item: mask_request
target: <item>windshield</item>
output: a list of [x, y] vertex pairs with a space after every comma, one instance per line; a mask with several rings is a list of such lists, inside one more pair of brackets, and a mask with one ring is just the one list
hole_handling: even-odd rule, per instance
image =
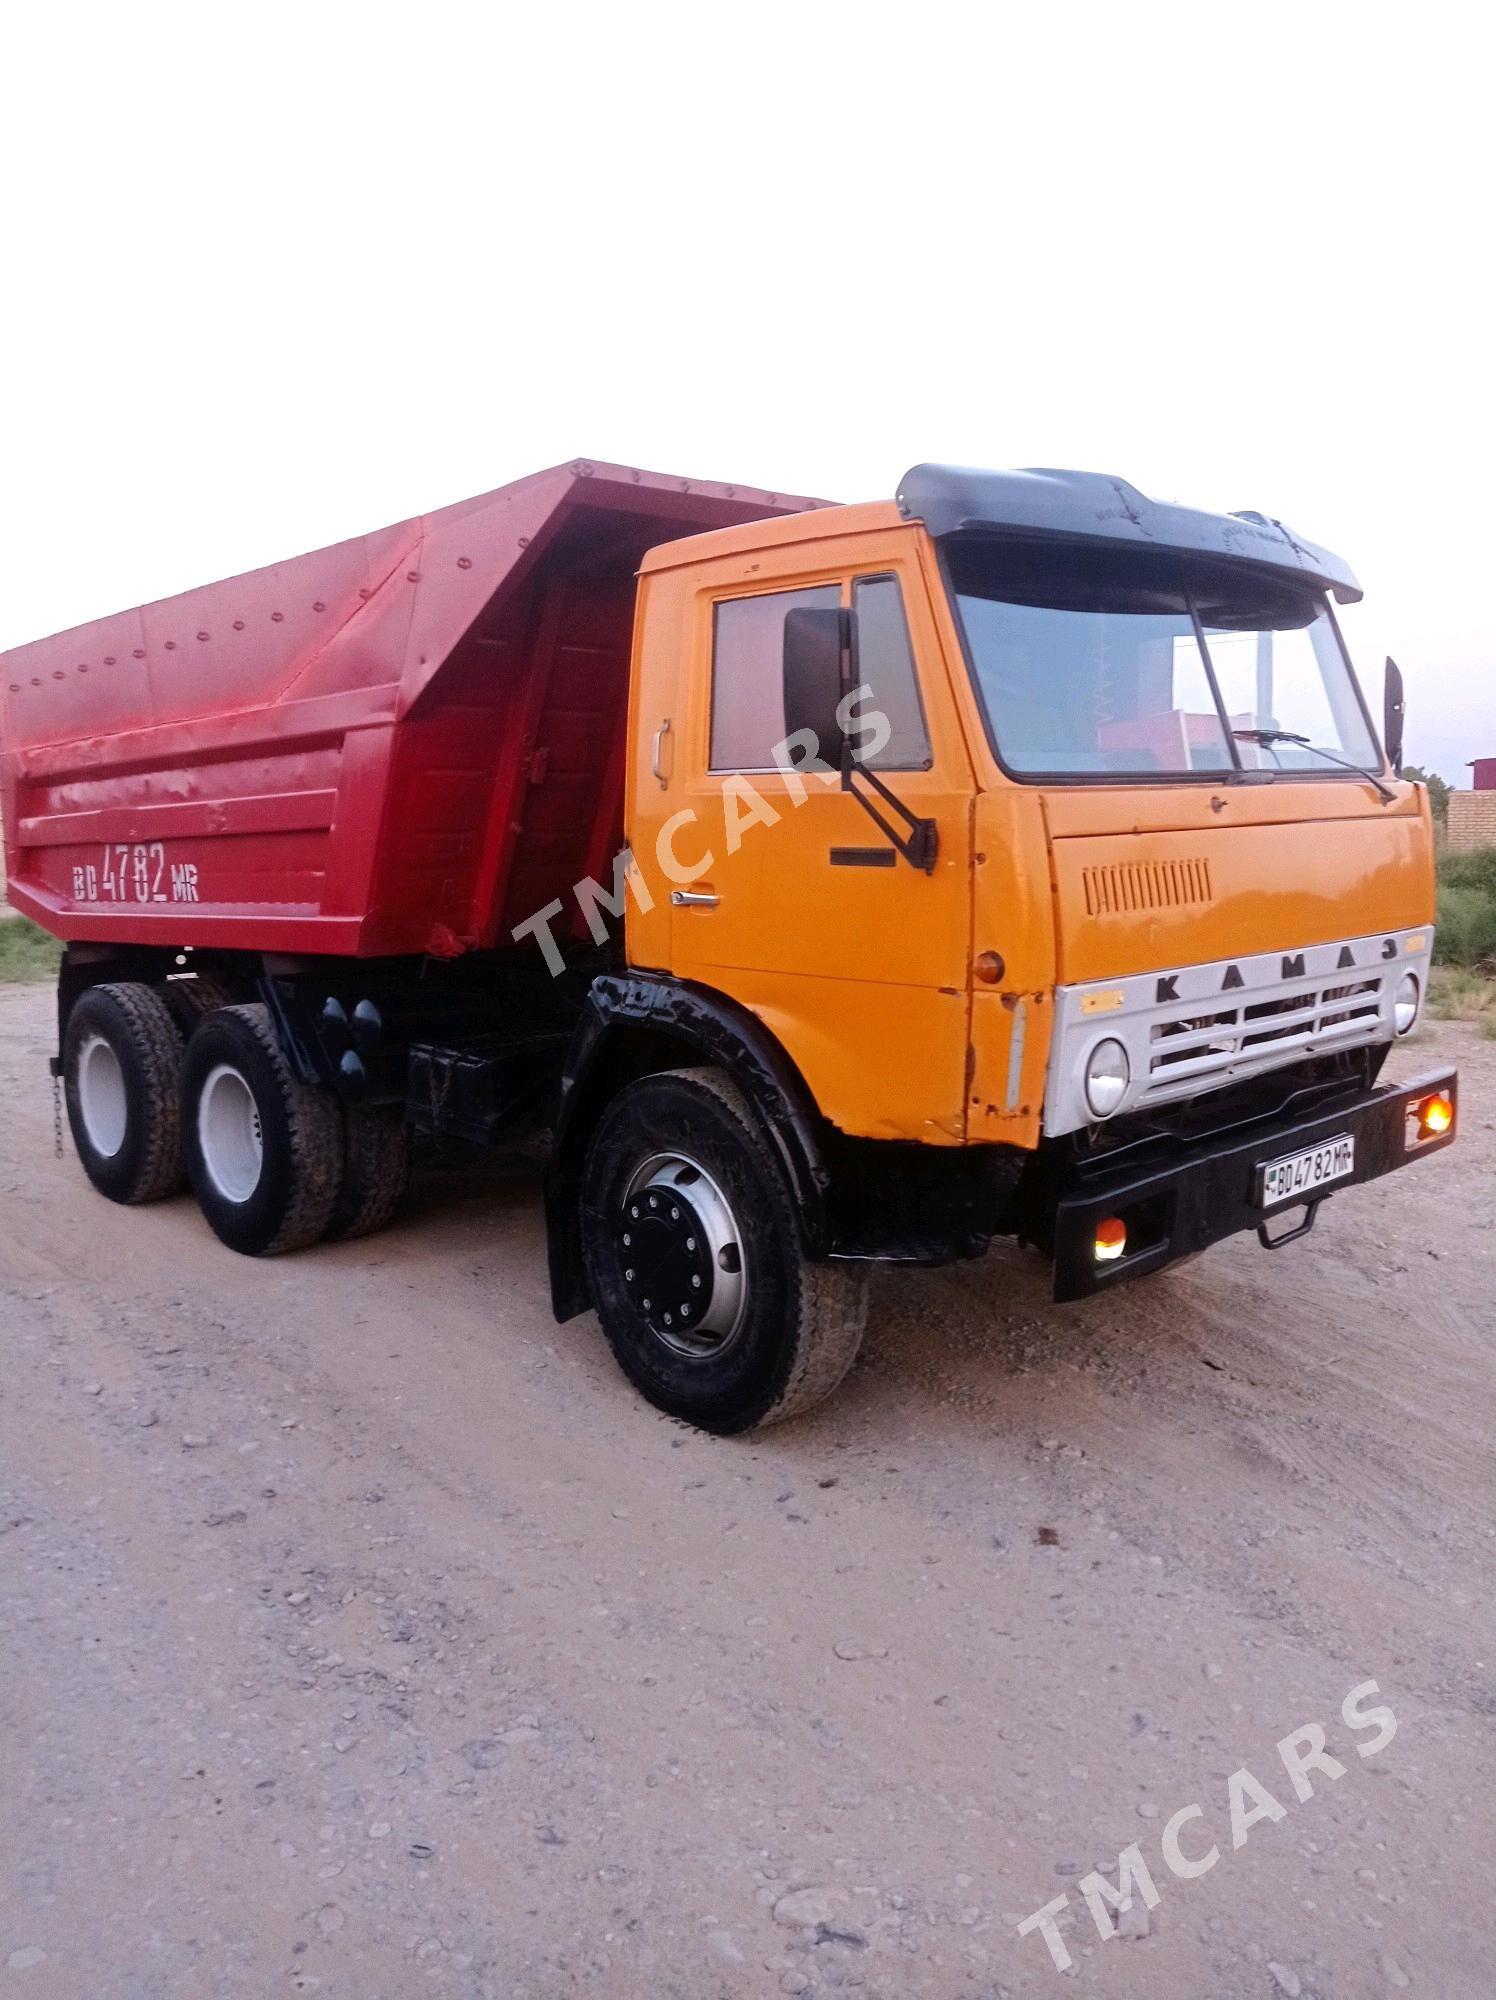
[[1227, 775], [1238, 769], [1326, 772], [1350, 764], [1380, 768], [1380, 760], [1330, 611], [1319, 593], [1212, 565], [1191, 564], [1164, 551], [1091, 552], [976, 539], [947, 544], [953, 598], [996, 752], [1009, 770], [1026, 775]]

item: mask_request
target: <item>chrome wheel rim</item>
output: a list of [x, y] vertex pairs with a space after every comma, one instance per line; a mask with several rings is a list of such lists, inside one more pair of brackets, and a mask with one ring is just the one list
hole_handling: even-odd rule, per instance
[[650, 1155], [631, 1176], [620, 1205], [616, 1226], [616, 1249], [627, 1294], [657, 1340], [679, 1357], [692, 1360], [718, 1359], [738, 1340], [745, 1322], [748, 1302], [748, 1272], [739, 1223], [719, 1183], [695, 1159], [675, 1151]]
[[226, 1200], [242, 1204], [252, 1196], [259, 1183], [263, 1166], [263, 1136], [258, 1108], [249, 1085], [239, 1071], [229, 1064], [219, 1064], [207, 1076], [200, 1092], [197, 1111], [197, 1134], [203, 1166], [216, 1191]]
[[124, 1144], [128, 1123], [128, 1103], [122, 1066], [114, 1047], [100, 1034], [87, 1036], [79, 1051], [76, 1075], [77, 1099], [82, 1122], [91, 1146], [102, 1158], [116, 1155]]

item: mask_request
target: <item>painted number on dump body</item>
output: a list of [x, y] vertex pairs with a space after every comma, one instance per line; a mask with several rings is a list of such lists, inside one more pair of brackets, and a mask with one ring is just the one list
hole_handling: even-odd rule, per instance
[[199, 902], [198, 864], [188, 861], [168, 861], [163, 842], [113, 843], [104, 845], [101, 862], [74, 864], [72, 872], [74, 902], [144, 903]]

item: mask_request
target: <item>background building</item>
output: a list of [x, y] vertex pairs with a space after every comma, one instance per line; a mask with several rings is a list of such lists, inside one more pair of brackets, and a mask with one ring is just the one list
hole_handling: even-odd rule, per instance
[[1448, 802], [1447, 847], [1450, 852], [1463, 852], [1496, 847], [1496, 756], [1472, 760], [1472, 789], [1451, 791]]

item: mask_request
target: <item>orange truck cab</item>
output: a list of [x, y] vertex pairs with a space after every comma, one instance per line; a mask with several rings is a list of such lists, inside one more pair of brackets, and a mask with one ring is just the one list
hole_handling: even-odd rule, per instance
[[172, 680], [176, 633], [249, 632], [302, 586], [294, 564], [135, 613], [152, 707], [102, 722], [95, 682], [58, 692], [93, 627], [10, 655], [5, 825], [14, 899], [70, 941], [59, 990], [60, 1056], [74, 1138], [95, 1186], [124, 1201], [167, 1191], [185, 1171], [212, 1225], [233, 1248], [260, 1254], [378, 1225], [394, 1210], [413, 1132], [492, 1144], [544, 1127], [552, 1291], [561, 1319], [594, 1307], [625, 1372], [661, 1408], [723, 1433], [794, 1413], [833, 1388], [857, 1351], [873, 1261], [944, 1263], [1015, 1235], [1051, 1259], [1057, 1300], [1095, 1294], [1250, 1227], [1271, 1248], [1307, 1231], [1329, 1195], [1438, 1151], [1456, 1131], [1455, 1073], [1382, 1086], [1383, 1059], [1420, 1015], [1433, 943], [1433, 851], [1427, 794], [1400, 779], [1401, 687], [1391, 668], [1380, 742], [1333, 610], [1361, 593], [1343, 562], [1271, 519], [1168, 507], [1100, 474], [913, 468], [892, 501], [836, 508], [585, 463], [352, 545], [299, 560], [330, 626], [232, 643], [245, 691]]

